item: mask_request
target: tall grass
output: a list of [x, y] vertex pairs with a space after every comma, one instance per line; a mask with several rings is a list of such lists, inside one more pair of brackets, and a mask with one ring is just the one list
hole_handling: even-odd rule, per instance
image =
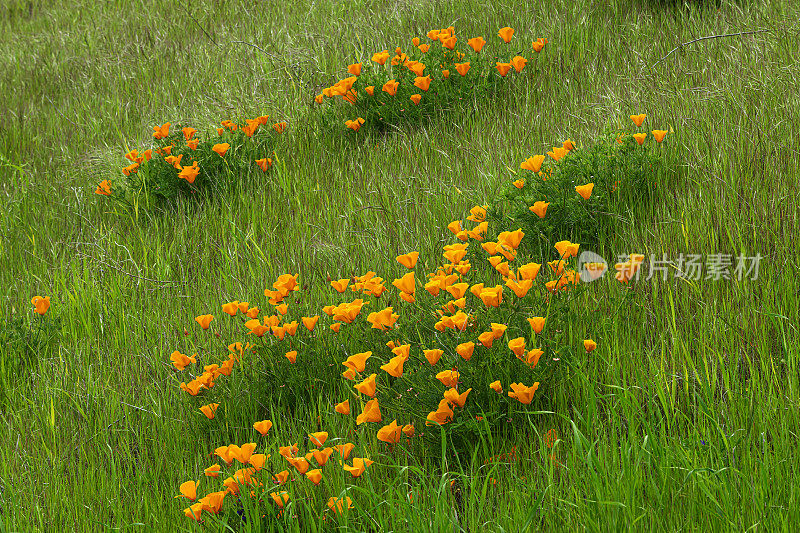
[[[591, 327], [600, 347], [574, 369], [570, 387], [554, 391], [551, 414], [533, 414], [511, 421], [506, 432], [476, 444], [470, 457], [454, 456], [448, 441], [403, 460], [366, 441], [379, 467], [358, 483], [352, 527], [366, 530], [683, 529], [790, 529], [798, 522], [797, 453], [799, 391], [797, 333], [798, 136], [798, 7], [791, 1], [649, 2], [431, 2], [155, 3], [127, 0], [111, 4], [75, 1], [58, 5], [13, 1], [0, 9], [0, 166], [1, 328], [21, 316], [34, 320], [28, 301], [35, 294], [52, 296], [48, 320], [61, 320], [58, 342], [42, 344], [19, 370], [0, 375], [0, 530], [191, 530], [174, 495], [180, 482], [195, 478], [215, 446], [251, 436], [252, 421], [271, 416], [277, 427], [269, 443], [293, 442], [318, 415], [331, 418], [333, 399], [324, 395], [289, 416], [259, 404], [257, 371], [234, 382], [242, 407], [211, 423], [190, 410], [168, 367], [168, 354], [193, 334], [190, 319], [231, 299], [261, 301], [266, 284], [283, 272], [300, 272], [308, 306], [326, 305], [325, 279], [390, 269], [395, 255], [414, 249], [431, 258], [448, 237], [443, 227], [458, 214], [507, 186], [522, 160], [568, 137], [587, 145], [609, 123], [623, 123], [631, 113], [648, 113], [648, 124], [671, 125], [675, 183], [672, 195], [620, 222], [607, 246], [611, 252], [762, 254], [758, 280], [643, 280], [635, 284], [630, 305], [616, 319], [573, 325], [575, 338]], [[341, 75], [349, 63], [452, 23], [460, 35], [493, 35], [501, 25], [550, 39], [537, 77], [519, 77], [511, 90], [416, 128], [356, 141], [311, 127], [311, 98]], [[146, 145], [153, 124], [187, 122], [201, 126], [263, 113], [289, 121], [293, 139], [263, 183], [248, 184], [235, 196], [181, 204], [164, 212], [116, 212], [91, 194], [97, 182], [119, 173], [125, 151]], [[310, 496], [295, 505], [302, 521], [271, 521], [263, 526], [299, 530], [331, 528]], [[702, 36], [759, 29], [769, 32], [697, 42], [657, 62], [678, 44]], [[517, 461], [483, 464], [516, 445]], [[560, 439], [551, 453], [542, 437], [553, 427]], [[16, 356], [11, 344], [0, 346], [3, 362]]]

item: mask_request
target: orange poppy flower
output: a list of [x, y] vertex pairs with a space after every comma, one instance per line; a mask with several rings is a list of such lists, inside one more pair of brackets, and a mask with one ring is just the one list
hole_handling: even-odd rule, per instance
[[403, 374], [403, 365], [407, 358], [401, 355], [399, 355], [392, 358], [385, 364], [380, 367], [381, 369], [386, 371], [389, 374], [394, 377], [401, 377]]
[[455, 36], [451, 36], [441, 40], [442, 44], [442, 46], [449, 49], [449, 50], [453, 50], [457, 41], [457, 39]]
[[519, 267], [518, 272], [518, 277], [521, 279], [529, 279], [534, 280], [537, 276], [541, 265], [536, 263], [529, 263]]
[[197, 161], [194, 161], [191, 166], [183, 166], [181, 171], [179, 172], [178, 177], [182, 179], [186, 179], [190, 184], [194, 183], [196, 178], [199, 174], [199, 167]]
[[572, 139], [568, 139], [564, 141], [563, 140], [562, 147], [569, 151], [573, 150], [574, 148], [574, 143], [570, 140]]
[[541, 333], [544, 327], [546, 318], [542, 317], [532, 317], [527, 319], [531, 327], [537, 334]]
[[361, 125], [363, 125], [365, 121], [365, 119], [358, 117], [357, 119], [353, 120], [349, 120], [345, 121], [346, 127], [356, 132], [360, 129]]
[[272, 126], [275, 131], [280, 134], [284, 132], [288, 126], [288, 123], [284, 121], [284, 122], [277, 123]]
[[647, 134], [645, 133], [637, 133], [632, 135], [632, 136], [637, 142], [640, 146], [643, 145], [644, 141], [646, 140]]
[[380, 64], [380, 65], [384, 65], [388, 59], [389, 55], [388, 50], [384, 50], [384, 51], [379, 53], [375, 53], [372, 57], [371, 60]]
[[512, 289], [512, 290], [518, 298], [522, 298], [526, 296], [532, 286], [533, 280], [524, 280], [516, 281], [510, 278], [506, 282], [507, 286]]
[[476, 53], [480, 52], [486, 43], [485, 39], [482, 37], [475, 37], [468, 40], [467, 43]]
[[590, 183], [585, 185], [579, 186], [575, 186], [575, 189], [578, 194], [585, 199], [588, 200], [592, 194], [593, 186], [594, 188], [594, 183]]
[[457, 71], [462, 77], [466, 75], [470, 68], [470, 62], [465, 62], [463, 63], [457, 63], [456, 62], [455, 67]]
[[306, 477], [316, 485], [319, 485], [322, 479], [322, 473], [320, 469], [313, 469], [305, 473]]
[[296, 351], [290, 351], [286, 353], [285, 352], [285, 356], [293, 365], [296, 361], [297, 354], [298, 352]]
[[646, 118], [646, 114], [641, 114], [637, 115], [631, 115], [630, 117], [637, 127], [641, 127], [645, 118]]
[[353, 509], [354, 507], [351, 497], [346, 497], [340, 498], [332, 497], [328, 499], [327, 505], [333, 512], [337, 514], [341, 514], [344, 510], [349, 509]]
[[204, 470], [204, 474], [209, 477], [212, 477], [217, 478], [219, 475], [221, 470], [221, 466], [218, 464], [214, 464]]
[[510, 386], [512, 390], [508, 392], [508, 396], [514, 398], [527, 405], [531, 403], [534, 394], [540, 385], [538, 381], [531, 386], [527, 387], [521, 383], [512, 383]]
[[212, 147], [212, 151], [216, 152], [219, 156], [224, 156], [227, 151], [229, 150], [230, 146], [230, 144], [226, 143], [219, 143], [221, 144], [216, 144]]
[[395, 95], [399, 86], [399, 82], [393, 79], [385, 83], [382, 88], [383, 91], [388, 93], [391, 97]]
[[266, 172], [273, 162], [271, 158], [261, 158], [263, 159], [258, 159], [255, 161], [259, 167], [264, 172]]
[[415, 294], [415, 280], [413, 272], [409, 272], [403, 276], [399, 279], [395, 279], [392, 283], [397, 288], [404, 293], [411, 295]]
[[489, 386], [496, 392], [500, 394], [502, 394], [503, 391], [501, 383], [498, 379], [497, 381], [492, 382]]
[[365, 369], [366, 360], [373, 355], [371, 351], [354, 354], [348, 357], [346, 361], [342, 363], [345, 366], [352, 369], [357, 372], [363, 372]]
[[196, 129], [187, 126], [187, 127], [182, 128], [182, 132], [184, 135], [186, 141], [189, 141], [194, 135], [197, 131]]
[[587, 352], [587, 353], [592, 351], [597, 348], [597, 343], [591, 339], [588, 339], [584, 341], [584, 346]]
[[216, 411], [219, 405], [218, 403], [211, 403], [213, 404], [208, 404], [200, 407], [201, 412], [209, 419], [214, 419]]
[[371, 96], [373, 96], [375, 87], [373, 86], [369, 86], [364, 88], [365, 92], [366, 92]]
[[427, 417], [426, 425], [431, 425], [436, 424], [443, 425], [451, 421], [454, 413], [450, 407], [447, 399], [442, 399], [436, 411], [430, 412]]
[[545, 214], [546, 214], [547, 208], [550, 204], [549, 202], [538, 201], [532, 206], [528, 209], [535, 214], [540, 218], [544, 218]]
[[525, 179], [523, 178], [519, 178], [521, 179], [516, 180], [512, 183], [516, 188], [521, 189], [523, 188], [525, 184]]
[[346, 464], [343, 465], [343, 469], [351, 474], [355, 478], [360, 477], [365, 471], [366, 467], [370, 466], [374, 461], [364, 458], [353, 458], [353, 467]]
[[332, 330], [336, 333], [339, 333], [341, 325], [340, 321], [335, 323], [329, 326], [331, 330]]
[[444, 79], [448, 79], [450, 74], [450, 72], [448, 69], [444, 69], [443, 71], [442, 69], [442, 78]]
[[656, 141], [656, 142], [661, 143], [668, 132], [667, 130], [654, 130], [651, 132]]
[[324, 94], [319, 94], [315, 96], [314, 101], [318, 104], [322, 104], [324, 100]]
[[531, 365], [531, 368], [535, 368], [538, 363], [539, 358], [543, 355], [543, 351], [539, 349], [531, 349], [526, 355], [523, 360], [529, 365]]
[[436, 364], [444, 353], [443, 350], [437, 349], [428, 349], [423, 351], [425, 356], [431, 366], [436, 365]]
[[378, 430], [377, 436], [378, 440], [392, 444], [398, 443], [402, 435], [402, 426], [398, 425], [396, 420], [394, 420], [389, 424], [384, 426]]
[[454, 370], [445, 370], [437, 373], [436, 378], [438, 380], [446, 387], [454, 387], [458, 384], [459, 373]]
[[309, 331], [313, 331], [319, 319], [319, 315], [317, 315], [313, 317], [302, 317], [301, 320], [303, 324]]
[[373, 399], [366, 403], [362, 413], [356, 417], [357, 426], [365, 422], [380, 422], [382, 418], [379, 406], [377, 399]]
[[210, 323], [214, 317], [210, 313], [205, 315], [200, 315], [195, 318], [196, 322], [206, 331], [209, 327]]
[[541, 52], [541, 51], [547, 43], [547, 39], [543, 38], [539, 38], [535, 41], [533, 41], [532, 46], [535, 52]]
[[219, 135], [221, 136], [224, 132], [224, 128], [217, 128], [216, 130], [218, 134]]
[[521, 56], [515, 56], [511, 61], [512, 65], [518, 73], [522, 71], [525, 66], [527, 62], [527, 59]]
[[419, 251], [414, 251], [403, 255], [397, 256], [396, 259], [399, 263], [407, 268], [411, 269], [415, 268], [419, 255]]
[[362, 63], [356, 63], [348, 66], [348, 73], [352, 74], [354, 76], [358, 76], [361, 74], [362, 68]]
[[289, 494], [284, 491], [282, 492], [273, 492], [269, 494], [278, 507], [282, 509], [285, 505], [289, 502], [290, 498]]
[[154, 126], [153, 137], [158, 140], [165, 138], [169, 135], [169, 129], [172, 124], [168, 122], [160, 126]]
[[327, 432], [316, 432], [308, 435], [310, 442], [316, 446], [323, 446], [327, 440], [329, 435]]
[[511, 68], [513, 64], [509, 63], [496, 62], [496, 68], [502, 77], [505, 77]]
[[422, 96], [419, 94], [415, 94], [410, 97], [410, 98], [412, 102], [416, 105], [419, 105], [420, 100], [421, 102]]
[[499, 30], [498, 35], [503, 39], [505, 43], [509, 43], [511, 40], [514, 33], [513, 29], [509, 27], [504, 27]]
[[341, 414], [345, 415], [349, 415], [350, 413], [350, 409], [349, 400], [345, 400], [344, 402], [339, 403], [335, 405], [335, 411]]
[[111, 186], [109, 180], [103, 180], [97, 187], [94, 194], [104, 195], [108, 196], [111, 195]]
[[361, 382], [354, 385], [354, 388], [359, 392], [373, 398], [375, 397], [376, 389], [376, 380], [377, 374], [373, 373], [367, 378]]
[[520, 168], [532, 171], [538, 173], [541, 169], [542, 164], [545, 159], [545, 155], [536, 155], [525, 160], [520, 166]]
[[463, 358], [468, 361], [470, 360], [474, 352], [475, 344], [474, 342], [467, 342], [459, 344], [456, 348], [456, 352]]
[[519, 337], [514, 339], [513, 339], [508, 342], [508, 346], [517, 357], [519, 357], [523, 354], [525, 350], [525, 346], [526, 342], [524, 337]]
[[345, 443], [347, 444], [342, 444], [331, 447], [338, 452], [339, 452], [343, 459], [346, 460], [349, 458], [350, 454], [354, 448], [354, 444], [350, 443]]
[[176, 350], [171, 354], [170, 359], [174, 367], [178, 370], [182, 370], [191, 363], [197, 363], [195, 356], [189, 357], [183, 354]]
[[273, 425], [272, 421], [268, 420], [263, 420], [253, 424], [253, 426], [263, 437], [267, 434]]
[[467, 390], [463, 393], [459, 394], [457, 390], [453, 388], [451, 388], [444, 392], [444, 399], [453, 404], [463, 408], [465, 404], [468, 395], [472, 389], [471, 388]]
[[179, 498], [183, 497], [193, 501], [197, 496], [197, 489], [199, 482], [193, 481], [188, 481], [181, 484], [179, 490], [182, 493], [174, 498]]
[[48, 310], [50, 306], [50, 297], [42, 297], [37, 295], [32, 298], [31, 302], [35, 309], [35, 312], [40, 315], [44, 315]]
[[431, 79], [430, 76], [425, 76], [423, 77], [419, 76], [415, 78], [414, 85], [424, 91], [428, 91], [431, 83]]

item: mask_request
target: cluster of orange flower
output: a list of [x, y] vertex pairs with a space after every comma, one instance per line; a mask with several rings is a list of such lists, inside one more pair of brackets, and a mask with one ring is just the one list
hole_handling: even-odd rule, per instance
[[[179, 489], [181, 493], [175, 498], [185, 498], [195, 503], [184, 509], [184, 515], [200, 522], [203, 513], [218, 514], [227, 495], [239, 496], [242, 489], [251, 488], [250, 497], [257, 497], [255, 489], [263, 490], [265, 478], [274, 488], [264, 490], [281, 511], [291, 499], [289, 492], [283, 489], [290, 483], [304, 478], [317, 487], [323, 481], [323, 469], [334, 452], [339, 453], [341, 469], [358, 479], [374, 461], [364, 457], [353, 457], [350, 464], [345, 464], [355, 447], [353, 443], [348, 443], [326, 446], [329, 436], [328, 432], [316, 432], [308, 435], [308, 442], [317, 447], [300, 456], [298, 443], [278, 447], [278, 455], [293, 468], [279, 471], [282, 467], [274, 463], [268, 463], [273, 454], [255, 453], [258, 443], [252, 442], [240, 445], [233, 444], [216, 448], [215, 454], [228, 467], [232, 467], [235, 460], [243, 466], [222, 482], [224, 490], [211, 492], [198, 500], [198, 489], [200, 482], [192, 480], [184, 482]], [[332, 497], [327, 500], [327, 507], [337, 515], [354, 506], [351, 497]], [[271, 430], [273, 423], [269, 419], [253, 423], [254, 429], [263, 437]], [[378, 437], [389, 442], [398, 442], [394, 438], [396, 428], [394, 423], [382, 429]], [[215, 463], [204, 470], [205, 476], [216, 479], [222, 474], [223, 466], [219, 463]], [[302, 477], [294, 478], [292, 472]]]
[[[450, 79], [451, 67], [464, 79], [472, 68], [471, 61], [463, 61], [467, 54], [456, 49], [457, 38], [454, 33], [454, 26], [449, 28], [429, 31], [426, 36], [434, 43], [439, 42], [444, 52], [444, 62], [440, 62], [438, 72], [432, 72], [428, 69], [429, 74], [425, 75], [427, 64], [421, 61], [414, 60], [399, 47], [395, 48], [395, 55], [391, 58], [388, 50], [374, 53], [370, 60], [383, 68], [388, 61], [392, 67], [401, 66], [415, 75], [409, 100], [417, 107], [423, 99], [423, 93], [428, 93], [432, 83]], [[355, 104], [360, 97], [361, 91], [370, 97], [375, 97], [377, 86], [365, 84], [362, 88], [358, 83], [364, 64], [360, 62], [347, 66], [350, 76], [325, 89], [315, 97], [315, 103], [322, 104], [325, 98], [340, 97], [351, 104]], [[517, 54], [507, 62], [496, 62], [494, 67], [502, 77], [506, 77], [512, 67], [519, 74], [530, 60]], [[382, 84], [379, 90], [391, 96], [396, 96], [401, 83], [398, 79], [400, 72], [395, 72], [394, 77]], [[480, 54], [487, 42], [482, 36], [467, 39], [467, 44], [475, 54]], [[411, 40], [414, 48], [422, 53], [423, 60], [431, 49], [431, 44], [421, 42], [420, 38], [416, 37]], [[510, 43], [515, 30], [507, 26], [499, 30], [498, 35], [506, 44]], [[352, 120], [345, 120], [345, 126], [357, 132], [365, 122], [364, 118], [358, 117]], [[533, 41], [532, 47], [535, 52], [541, 52], [548, 40], [543, 37]], [[439, 61], [432, 58], [427, 63]]]
[[[163, 157], [164, 161], [175, 168], [178, 179], [185, 179], [188, 183], [193, 184], [200, 173], [200, 166], [195, 159], [191, 165], [181, 165], [184, 154], [173, 155], [172, 151], [180, 146], [181, 140], [192, 153], [200, 151], [200, 139], [194, 136], [198, 132], [195, 128], [187, 126], [180, 130], [182, 136], [177, 134], [171, 144], [154, 149], [148, 149], [140, 154], [137, 150], [132, 150], [124, 156], [132, 163], [122, 169], [122, 173], [126, 176], [137, 173], [142, 165], [151, 160], [155, 154]], [[227, 131], [233, 133], [238, 129], [248, 138], [252, 138], [254, 134], [260, 127], [269, 123], [269, 116], [265, 115], [252, 119], [246, 119], [244, 125], [238, 125], [229, 119], [221, 122], [222, 127], [216, 130], [220, 137]], [[158, 140], [169, 139], [171, 124], [168, 122], [160, 126], [154, 126], [153, 139]], [[231, 143], [225, 142], [210, 145], [210, 150], [223, 158], [231, 147]], [[111, 184], [108, 180], [104, 180], [96, 187], [95, 194], [110, 196], [112, 192]], [[266, 172], [273, 162], [271, 158], [265, 157], [254, 161], [262, 171]], [[284, 132], [287, 127], [287, 122], [279, 122], [271, 126], [279, 134]]]

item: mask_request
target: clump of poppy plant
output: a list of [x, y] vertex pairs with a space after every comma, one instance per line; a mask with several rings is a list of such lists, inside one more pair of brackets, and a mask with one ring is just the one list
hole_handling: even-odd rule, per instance
[[475, 36], [457, 35], [453, 26], [443, 29], [433, 29], [424, 36], [415, 37], [391, 50], [377, 51], [355, 59], [347, 68], [347, 74], [315, 96], [313, 101], [324, 109], [322, 118], [325, 123], [354, 135], [363, 135], [363, 128], [383, 130], [402, 124], [418, 122], [421, 118], [431, 116], [437, 111], [450, 108], [459, 101], [487, 96], [516, 76], [529, 75], [536, 67], [537, 60], [548, 40], [541, 38], [531, 42], [516, 35], [511, 27], [501, 28], [495, 35]]
[[631, 219], [630, 210], [634, 205], [647, 204], [664, 193], [669, 180], [668, 153], [663, 145], [669, 142], [668, 130], [645, 131], [645, 114], [631, 116], [624, 129], [608, 130], [597, 139], [578, 144], [568, 139], [552, 147], [543, 147], [517, 164], [518, 168], [511, 179], [513, 185], [498, 203], [493, 204], [492, 216], [509, 216], [528, 233], [542, 237], [531, 242], [550, 242], [564, 237], [587, 244], [598, 244], [622, 220]]
[[201, 192], [207, 193], [215, 191], [228, 190], [250, 176], [258, 177], [269, 171], [277, 161], [275, 150], [283, 133], [288, 127], [287, 122], [276, 122], [266, 114], [240, 123], [224, 119], [220, 126], [205, 134], [190, 126], [181, 127], [170, 122], [154, 126], [152, 146], [142, 150], [134, 149], [125, 154], [126, 164], [121, 170], [120, 176], [102, 181], [95, 189], [95, 193], [127, 204], [141, 206], [173, 200], [180, 196], [188, 197]]

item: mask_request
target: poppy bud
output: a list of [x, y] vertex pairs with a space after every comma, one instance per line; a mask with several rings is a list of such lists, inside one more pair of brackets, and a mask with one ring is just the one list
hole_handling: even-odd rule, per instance
[[327, 275], [327, 281], [329, 284], [332, 280], [333, 279], [329, 276], [331, 275]]

